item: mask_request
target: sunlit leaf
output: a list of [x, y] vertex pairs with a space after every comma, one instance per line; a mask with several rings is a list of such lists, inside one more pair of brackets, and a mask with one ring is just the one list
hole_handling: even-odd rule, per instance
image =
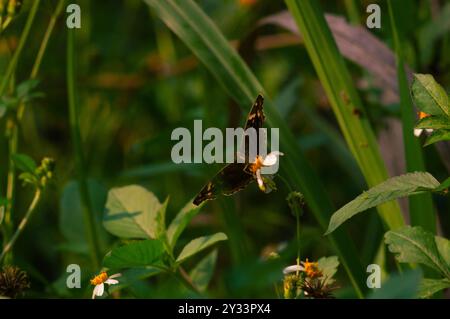
[[188, 258], [194, 255], [216, 243], [220, 241], [227, 240], [227, 236], [223, 233], [217, 233], [213, 235], [200, 237], [193, 240], [188, 243], [183, 249], [178, 257], [176, 261], [180, 263], [184, 261]]
[[423, 279], [420, 284], [419, 286], [419, 290], [418, 295], [420, 298], [428, 298], [440, 291], [447, 288], [450, 288], [450, 280], [446, 279]]
[[331, 284], [335, 281], [333, 277], [337, 271], [339, 265], [339, 261], [337, 256], [332, 256], [328, 257], [323, 257], [318, 260], [318, 266], [319, 268], [322, 272], [326, 284]]
[[165, 209], [165, 205], [162, 205], [153, 193], [138, 185], [131, 185], [123, 187], [111, 189], [108, 193], [103, 224], [107, 231], [121, 238], [131, 238], [152, 239], [157, 237], [158, 233], [158, 227], [157, 216], [162, 213], [159, 209]]
[[414, 80], [412, 86], [412, 92], [414, 100], [419, 109], [424, 112], [428, 114], [435, 115], [440, 115], [445, 114], [450, 117], [450, 109], [448, 96], [444, 88], [437, 83], [432, 75], [428, 74], [414, 74]]
[[194, 216], [198, 214], [203, 204], [197, 206], [193, 204], [191, 200], [190, 200], [175, 217], [170, 224], [167, 230], [167, 236], [170, 247], [174, 247], [180, 235]]
[[419, 263], [427, 266], [435, 270], [450, 279], [450, 266], [446, 264], [444, 259], [437, 248], [435, 238], [433, 234], [424, 230], [420, 227], [413, 227], [408, 226], [392, 231], [388, 231], [385, 235], [385, 243], [387, 244], [390, 251], [395, 254], [398, 261], [404, 263]]
[[395, 199], [420, 193], [426, 191], [431, 191], [438, 187], [440, 184], [431, 174], [424, 172], [415, 172], [391, 178], [363, 193], [334, 213], [331, 218], [328, 228], [325, 234], [329, 234], [347, 220], [357, 214], [368, 209]]

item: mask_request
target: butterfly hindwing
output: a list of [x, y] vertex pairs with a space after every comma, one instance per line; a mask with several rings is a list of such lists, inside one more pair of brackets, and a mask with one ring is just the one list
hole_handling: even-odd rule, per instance
[[198, 205], [204, 201], [214, 199], [221, 194], [229, 196], [241, 190], [247, 186], [254, 179], [252, 175], [245, 172], [247, 164], [243, 163], [231, 163], [226, 166], [213, 177], [203, 188], [196, 197], [193, 202], [196, 205]]
[[[227, 165], [221, 170], [206, 184], [195, 198], [193, 202], [195, 205], [199, 205], [204, 201], [214, 199], [220, 194], [229, 196], [243, 189], [254, 180], [253, 174], [249, 173], [248, 167], [252, 164], [246, 163], [236, 163], [236, 162]], [[256, 129], [257, 139], [259, 142], [259, 128], [262, 128], [265, 118], [263, 110], [263, 97], [259, 94], [248, 115], [244, 129], [252, 128]], [[246, 160], [247, 161], [249, 154], [249, 140], [247, 135], [244, 139], [244, 145]], [[259, 154], [259, 145], [257, 145], [258, 149]]]

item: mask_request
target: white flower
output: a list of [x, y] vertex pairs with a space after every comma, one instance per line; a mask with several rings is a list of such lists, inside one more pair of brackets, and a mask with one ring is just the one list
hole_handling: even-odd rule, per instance
[[93, 299], [97, 296], [102, 296], [104, 292], [104, 284], [112, 285], [117, 284], [120, 282], [114, 278], [120, 277], [122, 275], [119, 273], [109, 276], [108, 276], [106, 272], [101, 272], [100, 274], [95, 277], [91, 280], [91, 284], [95, 286], [93, 291], [92, 298]]
[[433, 132], [433, 129], [416, 129], [415, 127], [414, 131], [414, 135], [417, 137], [420, 137], [422, 135], [423, 131], [424, 131], [429, 134]]
[[301, 265], [292, 265], [283, 269], [283, 274], [286, 275], [290, 273], [301, 271], [304, 271], [304, 267]]
[[253, 165], [251, 169], [255, 176], [259, 187], [263, 192], [270, 192], [271, 189], [266, 187], [267, 186], [264, 180], [264, 178], [271, 178], [269, 177], [263, 177], [261, 173], [261, 168], [263, 167], [267, 167], [275, 165], [277, 163], [279, 156], [285, 155], [284, 154], [278, 151], [273, 151], [263, 158], [261, 156], [257, 156]]

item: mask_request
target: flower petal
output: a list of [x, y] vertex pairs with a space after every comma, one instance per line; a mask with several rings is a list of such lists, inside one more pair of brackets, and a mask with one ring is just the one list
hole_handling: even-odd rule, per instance
[[275, 165], [278, 159], [278, 157], [283, 155], [284, 154], [278, 151], [274, 151], [270, 153], [264, 158], [263, 165], [266, 166], [270, 166]]
[[104, 292], [104, 284], [102, 283], [100, 284], [95, 286], [94, 290], [93, 291], [92, 299], [94, 299], [96, 295], [97, 296], [102, 296]]
[[121, 273], [118, 273], [114, 274], [108, 277], [110, 279], [116, 278], [122, 276], [122, 274]]
[[263, 191], [265, 190], [264, 182], [261, 175], [261, 170], [259, 169], [257, 170], [256, 171], [256, 177], [259, 188]]
[[284, 275], [294, 272], [300, 271], [304, 271], [304, 267], [300, 265], [293, 265], [289, 266], [283, 269], [283, 273]]
[[414, 129], [414, 134], [416, 137], [420, 137], [421, 133], [422, 135], [423, 129]]
[[105, 282], [105, 284], [111, 285], [118, 284], [119, 282], [118, 280], [109, 278], [109, 280], [108, 278]]

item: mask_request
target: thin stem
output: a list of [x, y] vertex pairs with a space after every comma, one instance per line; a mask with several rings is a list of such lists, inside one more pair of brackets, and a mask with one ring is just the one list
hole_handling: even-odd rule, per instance
[[12, 248], [18, 238], [23, 231], [26, 226], [36, 207], [39, 202], [41, 195], [41, 189], [37, 188], [35, 192], [35, 194], [31, 203], [24, 217], [20, 223], [14, 234], [9, 241], [4, 247], [2, 252], [0, 256], [0, 262], [2, 261], [5, 256]]
[[32, 6], [25, 25], [24, 29], [20, 38], [18, 46], [14, 53], [12, 58], [9, 63], [0, 85], [0, 96], [3, 95], [8, 85], [10, 79], [14, 71], [22, 51], [29, 35], [30, 30], [37, 12], [41, 0], [34, 0]]
[[75, 36], [74, 29], [68, 29], [67, 50], [67, 83], [68, 95], [69, 117], [71, 132], [71, 136], [75, 158], [78, 183], [79, 190], [81, 198], [81, 202], [83, 210], [86, 233], [90, 249], [92, 261], [95, 267], [98, 268], [100, 264], [100, 253], [99, 242], [96, 229], [94, 213], [92, 209], [90, 197], [87, 184], [81, 137], [79, 125], [79, 113], [76, 100], [77, 97], [75, 87], [75, 55], [74, 48]]
[[[297, 233], [296, 231], [297, 243], [297, 266], [300, 266], [300, 257], [301, 259], [300, 252], [300, 212], [296, 211], [296, 220], [297, 228], [296, 226]], [[298, 274], [298, 267], [297, 269], [297, 276]]]
[[[14, 198], [14, 193], [16, 181], [15, 167], [11, 155], [17, 153], [18, 147], [18, 137], [19, 125], [24, 113], [25, 107], [25, 103], [20, 103], [17, 112], [16, 119], [10, 121], [10, 130], [8, 144], [9, 142], [9, 153], [10, 157], [9, 162], [9, 168], [7, 178], [7, 196], [9, 204], [7, 205], [5, 215], [5, 226], [4, 230], [5, 242], [8, 241], [9, 236], [12, 231], [11, 217], [13, 208]], [[39, 71], [44, 54], [48, 45], [49, 40], [55, 26], [58, 16], [61, 14], [65, 0], [60, 0], [50, 20], [42, 41], [31, 72], [30, 75], [30, 79], [36, 78]], [[14, 54], [17, 58], [13, 57], [11, 63], [17, 64], [18, 56], [20, 55], [21, 47], [20, 45]], [[25, 29], [20, 39], [28, 37], [28, 32], [25, 36]], [[33, 13], [30, 13], [29, 20], [31, 15]]]

